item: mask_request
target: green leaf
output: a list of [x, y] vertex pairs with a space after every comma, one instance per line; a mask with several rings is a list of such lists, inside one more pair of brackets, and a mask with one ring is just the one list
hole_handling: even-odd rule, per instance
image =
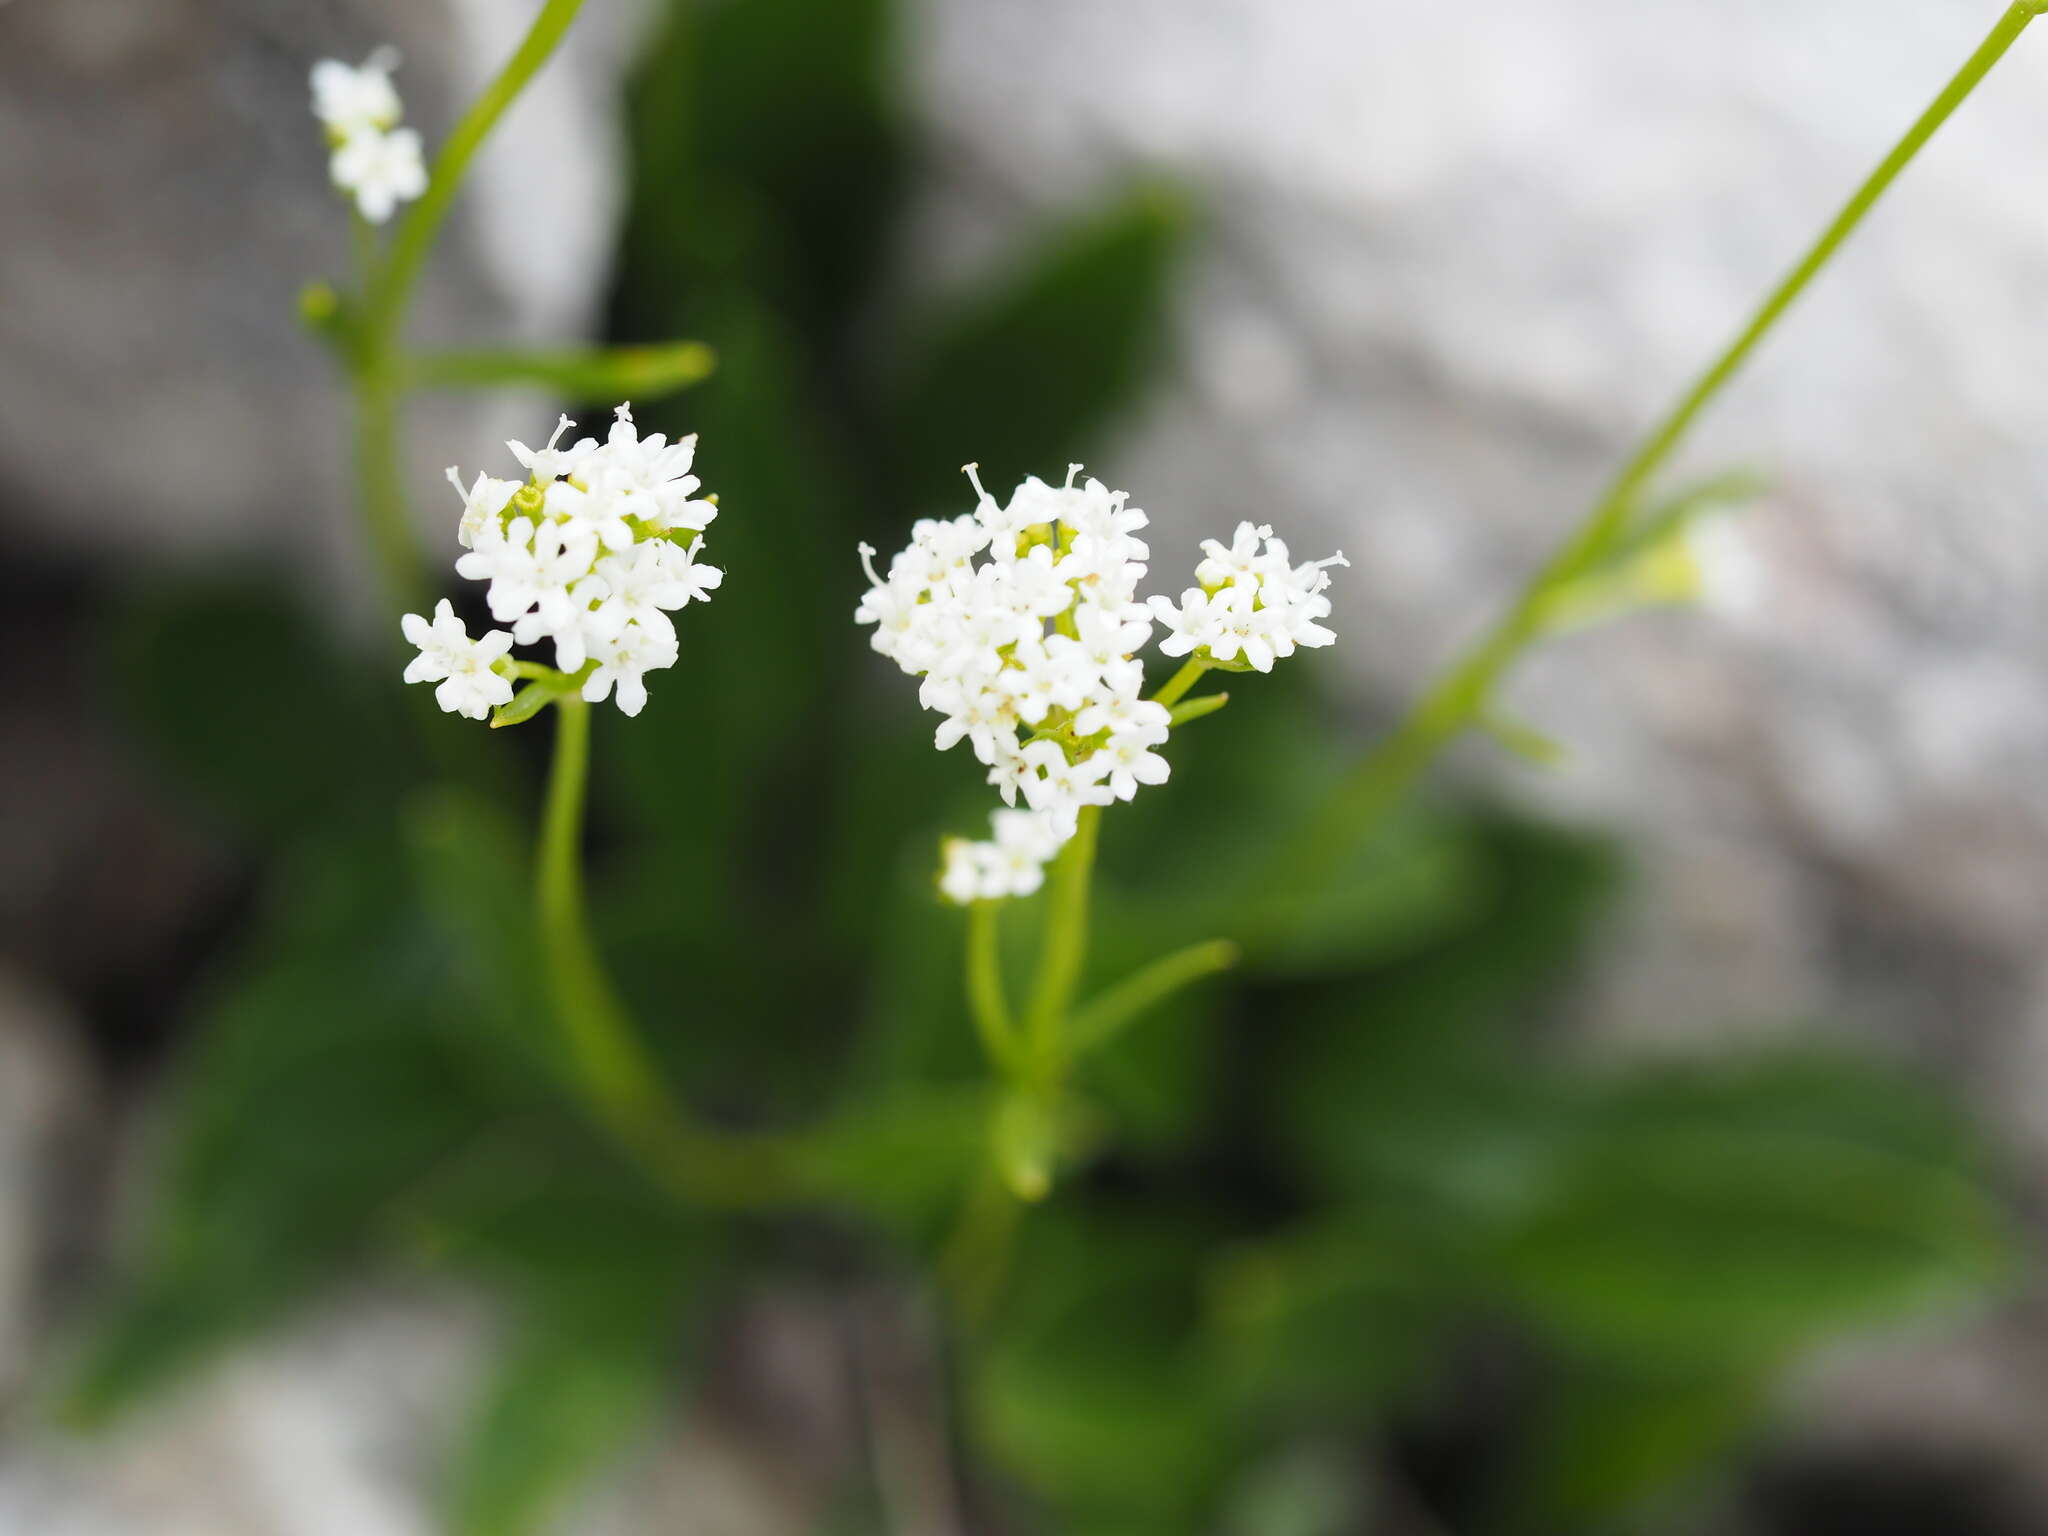
[[2009, 1254], [2009, 1221], [1972, 1170], [1968, 1137], [1943, 1120], [1918, 1086], [1860, 1063], [1803, 1056], [1645, 1074], [1617, 1082], [1595, 1103], [1546, 1197], [1506, 1242], [1498, 1263], [1503, 1286], [1564, 1346], [1606, 1358], [1691, 1367], [1701, 1363], [1772, 1362], [1837, 1330], [1892, 1320], [1922, 1308], [1976, 1298], [2003, 1273]]
[[628, 1436], [648, 1422], [660, 1400], [669, 1320], [659, 1308], [611, 1308], [540, 1316], [527, 1321], [498, 1360], [454, 1467], [448, 1525], [454, 1536], [525, 1536], [554, 1514], [565, 1496], [596, 1468], [620, 1454]]
[[1572, 1368], [1548, 1390], [1518, 1477], [1510, 1479], [1501, 1529], [1533, 1535], [1563, 1530], [1590, 1532], [1635, 1529], [1621, 1520], [1700, 1474], [1732, 1450], [1754, 1425], [1767, 1387], [1761, 1373], [1719, 1370], [1661, 1375], [1611, 1368]]
[[1196, 1282], [1205, 1236], [1197, 1222], [1179, 1220], [1158, 1210], [1081, 1210], [1075, 1197], [1033, 1210], [1020, 1236], [1016, 1274], [984, 1347], [970, 1359], [969, 1405], [974, 1422], [1000, 1463], [1052, 1506], [1058, 1518], [1044, 1523], [1060, 1531], [1181, 1532], [1205, 1528], [1202, 1516], [1229, 1475], [1233, 1451], [1224, 1401], [1199, 1345], [1200, 1298]]
[[410, 897], [397, 852], [367, 829], [336, 827], [287, 872], [274, 921], [212, 993], [197, 1054], [184, 1067], [148, 1239], [75, 1369], [65, 1409], [78, 1423], [102, 1422], [220, 1344], [266, 1323], [361, 1252], [401, 1190], [475, 1132], [485, 1116], [446, 1047], [448, 969]]
[[704, 381], [717, 365], [714, 352], [700, 341], [681, 341], [669, 343], [550, 351], [505, 350], [429, 353], [411, 359], [412, 382], [418, 387], [442, 389], [483, 389], [524, 386], [541, 387], [567, 404], [613, 406], [624, 400], [647, 404]]
[[327, 807], [394, 795], [406, 765], [396, 730], [396, 671], [381, 679], [382, 693], [372, 692], [271, 577], [158, 587], [135, 595], [111, 622], [106, 664], [115, 701], [142, 739], [144, 751], [221, 822], [261, 837], [276, 838], [307, 824]]
[[1247, 969], [1257, 975], [1298, 978], [1350, 971], [1426, 940], [1485, 905], [1487, 873], [1480, 849], [1460, 823], [1416, 809], [1388, 817], [1331, 881], [1311, 892], [1275, 895], [1244, 921], [1245, 930], [1263, 937], [1247, 952]]
[[417, 791], [402, 805], [401, 827], [426, 922], [446, 941], [457, 980], [475, 1005], [459, 1010], [456, 1027], [480, 1072], [503, 1078], [509, 1069], [527, 1082], [561, 1084], [570, 1074], [540, 955], [535, 926], [533, 859], [529, 835], [493, 802], [472, 791], [445, 786]]
[[1272, 1042], [1278, 1097], [1271, 1110], [1302, 1172], [1335, 1192], [1381, 1197], [1391, 1190], [1417, 1192], [1474, 1220], [1495, 1221], [1525, 1209], [1560, 1154], [1577, 1104], [1566, 1080], [1539, 1067], [1521, 1034], [1549, 988], [1562, 980], [1614, 885], [1613, 859], [1603, 846], [1515, 820], [1468, 822], [1466, 856], [1474, 872], [1472, 901], [1447, 931], [1387, 964], [1301, 999]]
[[1311, 1415], [1318, 1423], [1332, 1414], [1370, 1421], [1421, 1370], [1474, 1295], [1471, 1259], [1477, 1245], [1453, 1214], [1421, 1202], [1392, 1203], [1315, 1218], [1287, 1232], [1233, 1249], [1211, 1268], [1209, 1289], [1210, 1329], [1218, 1379], [1226, 1383], [1241, 1410], [1268, 1422]]
[[1070, 459], [1100, 455], [1108, 421], [1131, 403], [1148, 376], [1163, 333], [1168, 279], [1185, 239], [1190, 216], [1183, 196], [1161, 186], [1144, 187], [1052, 236], [1036, 254], [942, 320], [921, 361], [914, 366], [895, 414], [896, 456], [904, 504], [915, 511], [972, 501], [957, 470], [963, 457], [979, 461], [985, 483], [1000, 497], [1027, 473], [1058, 481]]
[[676, 296], [660, 302], [687, 306], [694, 295], [737, 286], [777, 308], [827, 355], [839, 349], [868, 291], [901, 203], [904, 164], [894, 100], [895, 6], [890, 0], [673, 0], [635, 75], [630, 98], [635, 161], [626, 249], [626, 289], [636, 300], [664, 289]]

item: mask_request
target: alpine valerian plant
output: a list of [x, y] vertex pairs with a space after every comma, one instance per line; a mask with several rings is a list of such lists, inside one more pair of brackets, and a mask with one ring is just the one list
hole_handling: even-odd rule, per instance
[[[1656, 481], [1695, 422], [1934, 132], [1996, 64], [2048, 0], [2010, 5], [1985, 41], [1724, 350], [1631, 455], [1604, 494], [1476, 644], [1453, 662], [1291, 838], [1276, 839], [1265, 867], [1213, 869], [1215, 937], [1164, 954], [1083, 998], [1098, 831], [1103, 811], [1170, 784], [1179, 729], [1225, 708], [1227, 693], [1197, 691], [1214, 674], [1267, 673], [1295, 652], [1334, 644], [1332, 581], [1345, 556], [1303, 560], [1264, 522], [1209, 540], [1188, 583], [1148, 595], [1148, 514], [1074, 464], [1059, 483], [1029, 476], [999, 501], [970, 464], [971, 509], [918, 522], [885, 566], [860, 544], [867, 585], [852, 616], [875, 650], [916, 681], [935, 745], [991, 789], [986, 835], [947, 837], [938, 850], [931, 902], [957, 908], [964, 1000], [994, 1085], [972, 1084], [970, 1134], [952, 1142], [964, 1204], [932, 1267], [964, 1328], [984, 1320], [1032, 1234], [1019, 1215], [1051, 1194], [1095, 1133], [1076, 1087], [1079, 1067], [1165, 998], [1279, 942], [1294, 896], [1326, 886], [1453, 740], [1476, 730], [1539, 759], [1557, 748], [1501, 707], [1501, 686], [1518, 658], [1551, 635], [1660, 604], [1754, 602], [1760, 575], [1729, 509], [1753, 489], [1733, 475], [1660, 496]], [[642, 716], [656, 675], [679, 668], [691, 631], [676, 616], [720, 592], [718, 618], [778, 598], [709, 563], [706, 539], [720, 509], [695, 476], [696, 437], [643, 432], [623, 403], [602, 436], [578, 435], [567, 415], [539, 448], [508, 444], [518, 474], [446, 472], [459, 500], [439, 556], [422, 553], [400, 469], [401, 405], [413, 390], [542, 385], [577, 406], [649, 399], [704, 379], [715, 359], [695, 341], [623, 349], [414, 351], [404, 337], [411, 297], [474, 155], [577, 17], [582, 0], [545, 0], [520, 46], [432, 155], [403, 118], [390, 50], [312, 68], [313, 109], [354, 234], [352, 278], [306, 289], [303, 316], [332, 350], [353, 395], [358, 500], [389, 616], [410, 646], [403, 681], [430, 684], [440, 711], [505, 727], [551, 714], [555, 737], [534, 856], [532, 918], [495, 924], [536, 937], [558, 1098], [650, 1177], [663, 1212], [845, 1204], [866, 1148], [849, 1142], [849, 1121], [885, 1140], [891, 1106], [792, 1131], [736, 1131], [700, 1118], [679, 1096], [607, 972], [586, 909], [582, 860], [593, 704]], [[491, 621], [479, 636], [428, 576], [446, 557]], [[1017, 989], [1006, 978], [1005, 927], [1012, 952], [1036, 944], [1031, 976]], [[645, 741], [679, 700], [648, 718], [613, 724]], [[702, 667], [745, 668], [744, 654], [706, 655]], [[1148, 680], [1145, 652], [1156, 647], [1171, 673]], [[444, 728], [419, 694], [422, 733]], [[657, 686], [685, 692], [690, 671]], [[712, 441], [734, 443], [729, 416]]]

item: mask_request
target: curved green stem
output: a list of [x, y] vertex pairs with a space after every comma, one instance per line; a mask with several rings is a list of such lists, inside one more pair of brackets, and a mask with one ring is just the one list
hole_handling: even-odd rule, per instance
[[1190, 657], [1166, 684], [1161, 687], [1152, 697], [1152, 701], [1165, 705], [1170, 709], [1178, 703], [1193, 686], [1209, 669], [1209, 663], [1201, 657]]
[[1020, 1070], [1022, 1063], [1002, 977], [999, 946], [1000, 901], [977, 900], [969, 908], [967, 936], [967, 989], [971, 1012], [984, 1048], [992, 1063], [1008, 1073]]
[[1629, 531], [1630, 519], [1642, 494], [1705, 411], [1863, 221], [1917, 154], [2003, 57], [2048, 0], [2023, 0], [2011, 5], [1979, 46], [1717, 357], [1646, 435], [1577, 528], [1534, 576], [1500, 622], [1449, 669], [1393, 732], [1364, 759], [1317, 816], [1266, 871], [1267, 884], [1318, 883], [1377, 826], [1380, 819], [1407, 794], [1442, 748], [1482, 717], [1502, 676], [1525, 648], [1543, 633], [1545, 607], [1553, 593], [1609, 556]]
[[414, 285], [434, 245], [451, 204], [475, 156], [498, 121], [554, 51], [579, 13], [584, 0], [546, 0], [518, 48], [457, 124], [437, 154], [426, 191], [403, 219], [366, 301], [365, 326], [375, 345], [387, 345], [396, 335]]
[[1213, 940], [1191, 946], [1146, 965], [1083, 1006], [1073, 1016], [1070, 1032], [1071, 1051], [1078, 1057], [1106, 1043], [1150, 1009], [1185, 986], [1234, 967], [1241, 953], [1237, 945], [1228, 940]]
[[773, 1137], [728, 1136], [694, 1124], [673, 1103], [598, 958], [585, 913], [581, 844], [589, 758], [589, 705], [572, 696], [557, 702], [557, 732], [537, 859], [536, 902], [540, 940], [555, 1010], [562, 1026], [572, 1083], [600, 1126], [674, 1192], [694, 1201], [730, 1206], [772, 1205], [801, 1195], [799, 1147]]
[[438, 154], [427, 190], [402, 221], [382, 259], [373, 229], [352, 214], [361, 305], [352, 337], [351, 374], [356, 416], [355, 452], [358, 499], [388, 604], [395, 611], [424, 611], [432, 590], [422, 573], [419, 544], [409, 518], [401, 464], [398, 410], [408, 377], [399, 337], [412, 291], [470, 163], [494, 125], [557, 46], [584, 0], [548, 0], [514, 55], [469, 109]]

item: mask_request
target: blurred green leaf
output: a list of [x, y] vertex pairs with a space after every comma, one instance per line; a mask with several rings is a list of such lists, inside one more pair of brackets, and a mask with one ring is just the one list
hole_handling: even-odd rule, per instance
[[403, 866], [375, 832], [336, 827], [288, 870], [271, 924], [213, 991], [200, 1046], [183, 1071], [153, 1224], [136, 1266], [84, 1351], [68, 1391], [67, 1413], [82, 1424], [103, 1421], [220, 1343], [264, 1324], [359, 1253], [395, 1197], [478, 1128], [485, 1113], [446, 1048], [447, 968], [408, 895]]
[[1000, 498], [1027, 473], [1058, 482], [1068, 461], [1100, 451], [1105, 423], [1130, 404], [1147, 376], [1163, 334], [1168, 279], [1186, 236], [1190, 216], [1184, 198], [1169, 189], [1145, 186], [1052, 236], [1035, 256], [943, 319], [921, 360], [914, 365], [895, 413], [895, 460], [903, 505], [920, 512], [939, 505], [972, 503], [958, 469], [963, 458], [980, 462], [985, 483]]
[[1883, 1321], [1927, 1305], [1971, 1299], [2000, 1276], [2008, 1255], [2004, 1217], [1971, 1168], [1968, 1141], [1958, 1126], [1944, 1132], [1924, 1090], [1908, 1080], [1853, 1062], [1801, 1057], [1650, 1072], [1610, 1084], [1583, 1118], [1554, 1184], [1503, 1248], [1499, 1271], [1504, 1287], [1557, 1339], [1576, 1350], [1637, 1362], [1770, 1364], [1831, 1331]]
[[429, 353], [411, 359], [412, 381], [417, 387], [443, 389], [483, 389], [523, 386], [543, 388], [570, 405], [613, 406], [625, 400], [645, 405], [703, 381], [716, 367], [715, 353], [700, 341], [552, 351], [503, 350]]
[[673, 0], [632, 81], [631, 120], [636, 153], [625, 261], [625, 290], [677, 289], [676, 303], [736, 285], [769, 302], [829, 355], [837, 352], [873, 283], [875, 267], [900, 208], [903, 162], [893, 87], [895, 5], [889, 0]]
[[1276, 1101], [1271, 1109], [1301, 1170], [1333, 1191], [1380, 1198], [1392, 1191], [1420, 1192], [1477, 1220], [1495, 1220], [1522, 1209], [1547, 1179], [1578, 1103], [1566, 1084], [1536, 1065], [1528, 1028], [1547, 988], [1561, 980], [1613, 889], [1614, 859], [1600, 844], [1508, 818], [1474, 819], [1465, 826], [1474, 897], [1449, 930], [1387, 964], [1300, 996], [1273, 1041]]
[[982, 1084], [953, 1087], [883, 1089], [873, 1094], [853, 1098], [821, 1127], [805, 1136], [805, 1147], [820, 1184], [828, 1194], [912, 1234], [933, 1232], [939, 1220], [951, 1217], [970, 1176], [985, 1159], [991, 1094]]
[[1717, 1370], [1660, 1376], [1611, 1367], [1569, 1370], [1545, 1395], [1520, 1477], [1511, 1482], [1502, 1501], [1501, 1530], [1539, 1536], [1558, 1531], [1595, 1533], [1639, 1529], [1644, 1505], [1666, 1494], [1728, 1453], [1753, 1426], [1765, 1388], [1761, 1373]]
[[1418, 1202], [1386, 1204], [1315, 1218], [1290, 1231], [1231, 1249], [1212, 1269], [1208, 1297], [1216, 1370], [1242, 1411], [1268, 1424], [1303, 1418], [1320, 1425], [1331, 1413], [1353, 1418], [1377, 1416], [1431, 1357], [1474, 1301], [1476, 1240], [1454, 1214]]
[[1032, 1212], [1023, 1231], [1016, 1273], [990, 1336], [972, 1364], [971, 1411], [999, 1461], [1058, 1514], [1051, 1528], [1081, 1532], [1166, 1533], [1194, 1530], [1232, 1469], [1225, 1406], [1199, 1349], [1198, 1257], [1205, 1243], [1200, 1225], [1164, 1217], [1156, 1205], [1144, 1211], [1083, 1211], [1076, 1194]]
[[426, 919], [447, 941], [459, 980], [477, 1004], [459, 1011], [458, 1028], [473, 1044], [479, 1065], [497, 1075], [514, 1066], [531, 1079], [560, 1083], [568, 1073], [534, 928], [532, 857], [527, 837], [498, 806], [476, 793], [446, 786], [418, 790], [404, 803], [401, 824]]
[[396, 729], [396, 688], [374, 696], [273, 577], [166, 586], [137, 593], [108, 626], [107, 671], [116, 702], [142, 738], [145, 751], [184, 789], [229, 827], [273, 839], [307, 823], [325, 807], [392, 797], [407, 767]]
[[624, 1438], [649, 1420], [660, 1399], [669, 1319], [660, 1309], [611, 1307], [545, 1315], [527, 1321], [500, 1355], [454, 1467], [449, 1526], [455, 1536], [523, 1536], [539, 1527], [582, 1479], [621, 1451]]

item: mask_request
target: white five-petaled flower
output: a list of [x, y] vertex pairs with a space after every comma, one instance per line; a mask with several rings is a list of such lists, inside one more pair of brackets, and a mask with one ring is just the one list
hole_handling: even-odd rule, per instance
[[362, 216], [374, 224], [387, 221], [399, 203], [422, 195], [428, 181], [420, 138], [414, 130], [398, 127], [403, 107], [389, 76], [397, 57], [391, 49], [380, 49], [359, 67], [329, 59], [316, 63], [311, 72], [313, 111], [324, 126], [331, 149], [330, 174], [335, 186], [353, 197]]
[[1150, 550], [1137, 535], [1149, 521], [1125, 496], [1071, 466], [1063, 485], [1027, 478], [1002, 505], [987, 493], [970, 464], [977, 509], [957, 518], [920, 520], [885, 573], [876, 569], [871, 546], [859, 548], [871, 584], [855, 611], [856, 622], [873, 625], [872, 647], [921, 680], [920, 703], [942, 717], [933, 740], [942, 751], [966, 740], [1006, 805], [1030, 808], [996, 812], [994, 841], [949, 840], [939, 887], [960, 902], [1027, 894], [1038, 887], [1042, 866], [1075, 831], [1081, 808], [1132, 799], [1140, 787], [1166, 782], [1170, 710], [1142, 697], [1143, 667], [1137, 658], [1158, 623], [1165, 628], [1162, 653], [1266, 669], [1298, 647], [1326, 645], [1335, 637], [1316, 621], [1329, 615], [1327, 561], [1293, 567], [1284, 544], [1265, 525], [1241, 524], [1229, 545], [1205, 540], [1205, 560], [1180, 602], [1138, 596]]
[[[454, 564], [459, 576], [489, 584], [486, 600], [495, 621], [508, 625], [490, 659], [502, 656], [509, 645], [551, 644], [554, 666], [580, 684], [583, 697], [595, 703], [611, 697], [629, 716], [639, 713], [647, 701], [646, 674], [675, 665], [680, 650], [670, 613], [709, 597], [723, 582], [724, 571], [699, 559], [716, 507], [712, 500], [693, 498], [700, 482], [689, 473], [696, 443], [694, 435], [669, 444], [661, 433], [640, 437], [628, 406], [620, 405], [605, 442], [586, 437], [559, 447], [571, 424], [565, 416], [543, 448], [508, 445], [530, 476], [523, 483], [480, 474], [467, 490], [457, 468], [447, 474], [463, 506], [456, 536], [465, 549]], [[407, 681], [445, 675], [423, 659], [407, 670]], [[424, 648], [422, 636], [409, 618], [405, 633]], [[507, 683], [493, 705], [510, 699]]]
[[494, 629], [473, 642], [447, 599], [441, 599], [432, 621], [410, 612], [402, 617], [401, 626], [406, 639], [421, 651], [405, 668], [404, 679], [407, 683], [439, 682], [435, 698], [444, 711], [483, 720], [492, 708], [510, 701], [513, 693], [509, 679], [495, 670], [495, 664], [505, 655], [514, 641], [511, 633]]

